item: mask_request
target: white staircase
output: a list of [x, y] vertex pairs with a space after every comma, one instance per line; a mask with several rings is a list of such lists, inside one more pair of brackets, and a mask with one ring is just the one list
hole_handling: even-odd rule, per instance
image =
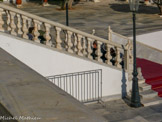
[[[145, 83], [145, 79], [143, 77], [141, 72], [141, 68], [138, 68], [138, 80], [139, 78], [138, 82], [139, 86], [139, 90], [141, 101], [141, 103], [145, 106], [149, 106], [158, 104], [162, 103], [162, 98], [160, 97], [158, 97], [158, 93], [154, 91], [151, 89], [151, 85], [147, 85], [149, 84]], [[127, 99], [129, 99], [130, 101], [131, 97], [131, 89], [130, 92], [127, 97]], [[129, 100], [128, 102], [130, 102]]]
[[158, 93], [154, 91], [151, 89], [151, 85], [149, 85], [144, 82], [146, 80], [139, 80], [139, 87], [141, 99], [141, 103], [145, 106], [149, 106], [158, 104], [162, 103], [162, 98], [160, 97], [158, 97]]

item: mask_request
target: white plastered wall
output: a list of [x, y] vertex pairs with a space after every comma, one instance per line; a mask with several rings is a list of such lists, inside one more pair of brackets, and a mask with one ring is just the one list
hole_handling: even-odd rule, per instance
[[[22, 40], [18, 38], [12, 38], [12, 36], [8, 36], [7, 34], [0, 34], [0, 47], [21, 61], [39, 73], [44, 76], [47, 76], [61, 74], [77, 72], [91, 70], [102, 69], [102, 95], [105, 96], [109, 96], [114, 95], [121, 94], [122, 90], [122, 78], [123, 76], [122, 71], [106, 66], [93, 62], [80, 58], [55, 51], [51, 49], [36, 44], [28, 43], [28, 41]], [[127, 84], [127, 93], [130, 89], [130, 82], [126, 82]], [[128, 76], [126, 72], [126, 80]]]

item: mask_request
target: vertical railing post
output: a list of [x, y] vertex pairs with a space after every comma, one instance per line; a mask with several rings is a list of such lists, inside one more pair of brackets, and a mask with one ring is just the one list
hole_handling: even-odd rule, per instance
[[112, 31], [110, 26], [108, 26], [108, 41], [112, 41]]
[[70, 31], [67, 31], [67, 37], [68, 35], [67, 40], [67, 51], [71, 53], [73, 53], [72, 46], [73, 48], [72, 38], [72, 34], [74, 34]]
[[3, 32], [4, 32], [4, 28], [3, 27], [4, 23], [3, 18], [3, 13], [4, 11], [1, 7], [0, 10], [0, 31]]
[[118, 66], [116, 67], [121, 68], [121, 63], [120, 65], [121, 60], [120, 53], [121, 55], [120, 51], [121, 49], [117, 47], [116, 48], [116, 59], [115, 66]]
[[34, 24], [34, 31], [33, 29], [34, 39], [33, 40], [38, 43], [40, 43], [40, 40], [38, 38], [40, 34], [38, 31], [39, 30], [39, 26], [40, 22], [37, 20], [33, 20]]
[[102, 99], [102, 69], [99, 70], [101, 76], [100, 81], [101, 87], [100, 85], [100, 90], [101, 94], [100, 92], [100, 98], [98, 100]]
[[78, 51], [77, 46], [77, 42], [78, 38], [76, 33], [73, 34], [74, 38], [74, 43], [73, 44], [74, 48], [74, 52], [77, 53], [77, 49]]
[[17, 33], [15, 31], [16, 27], [15, 22], [15, 18], [14, 20], [16, 13], [10, 11], [11, 19], [10, 17], [11, 20], [10, 22], [11, 32], [9, 32], [13, 35], [17, 35]]
[[27, 32], [28, 34], [27, 21], [27, 17], [26, 16], [22, 16], [23, 24], [22, 28], [23, 32], [23, 33], [22, 37], [26, 39], [28, 39]]
[[22, 26], [21, 22], [21, 18], [20, 14], [17, 14], [17, 34], [21, 35], [22, 33], [23, 35], [22, 29], [21, 31]]
[[130, 40], [127, 41], [129, 42], [125, 45], [124, 49], [125, 47], [124, 51], [125, 49], [124, 56], [124, 66], [126, 70], [127, 68], [128, 72], [128, 80], [131, 81], [132, 81], [132, 77], [133, 67], [133, 59], [132, 52], [133, 46]]
[[82, 35], [78, 35], [80, 34], [76, 35], [78, 36], [77, 47], [78, 51], [77, 49], [77, 53], [79, 56], [83, 56], [82, 51], [82, 47], [81, 43]]
[[43, 35], [46, 41], [45, 44], [49, 46], [53, 45], [52, 44], [50, 41], [51, 37], [50, 35], [50, 31], [51, 25], [46, 23], [44, 23], [45, 29], [45, 34]]
[[59, 27], [55, 27], [56, 31], [56, 48], [58, 49], [62, 49], [61, 45], [62, 41], [60, 36], [61, 28]]
[[11, 20], [10, 18], [11, 18], [10, 12], [8, 10], [6, 11], [7, 17], [7, 31], [10, 32], [11, 30], [10, 24]]
[[69, 16], [68, 13], [69, 15], [68, 10], [68, 2], [66, 2], [66, 26], [69, 26]]
[[102, 57], [101, 48], [101, 42], [99, 41], [97, 41], [97, 45], [96, 56], [97, 54], [96, 60], [100, 62], [102, 62], [101, 55]]
[[91, 53], [92, 55], [92, 39], [91, 38], [87, 38], [88, 43], [87, 41], [88, 44], [87, 47], [88, 45], [87, 50], [87, 54], [88, 52], [87, 56], [89, 59], [93, 59]]
[[124, 49], [124, 68], [125, 70], [129, 70], [129, 54], [128, 49]]
[[81, 38], [83, 39], [83, 55], [86, 56], [87, 56], [87, 49], [86, 42], [86, 38], [85, 37]]
[[107, 43], [107, 51], [105, 57], [107, 58], [106, 63], [107, 64], [112, 65], [111, 61], [110, 61], [112, 57], [110, 53], [111, 45]]

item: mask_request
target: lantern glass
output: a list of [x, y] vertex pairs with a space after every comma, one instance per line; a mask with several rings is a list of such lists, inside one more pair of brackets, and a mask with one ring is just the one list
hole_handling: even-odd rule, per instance
[[129, 0], [130, 10], [134, 12], [137, 12], [139, 7], [139, 0]]

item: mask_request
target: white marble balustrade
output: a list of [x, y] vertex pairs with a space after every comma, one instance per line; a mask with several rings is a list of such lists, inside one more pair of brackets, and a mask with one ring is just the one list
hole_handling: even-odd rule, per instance
[[[111, 30], [109, 27], [109, 40], [103, 39], [93, 35], [74, 29], [58, 23], [49, 20], [20, 10], [18, 9], [13, 8], [3, 4], [0, 4], [0, 31], [8, 33], [12, 35], [20, 37], [26, 39], [30, 39], [29, 37], [31, 34], [33, 42], [46, 44], [45, 45], [56, 48], [59, 50], [63, 50], [68, 52], [68, 53], [77, 55], [85, 58], [85, 57], [91, 60], [95, 60], [100, 63], [104, 63], [108, 65], [112, 65], [120, 69], [122, 68], [121, 63], [123, 58], [124, 60], [125, 66], [126, 71], [127, 70], [129, 63], [128, 64], [129, 52], [130, 48], [125, 49], [119, 44], [111, 41]], [[101, 50], [103, 44], [105, 45], [106, 49], [106, 54], [104, 54]], [[113, 57], [111, 53], [112, 48], [114, 50], [116, 55], [114, 59], [112, 59]], [[96, 49], [94, 49], [94, 44], [93, 46], [94, 40], [96, 43]], [[28, 29], [33, 28], [32, 32], [30, 33]], [[44, 39], [42, 43], [41, 41], [40, 37]], [[125, 59], [120, 55], [124, 55]], [[101, 57], [105, 57], [104, 61]], [[114, 64], [113, 65], [112, 60], [114, 60]], [[41, 30], [42, 34], [40, 32]], [[92, 56], [95, 55], [94, 57]]]

